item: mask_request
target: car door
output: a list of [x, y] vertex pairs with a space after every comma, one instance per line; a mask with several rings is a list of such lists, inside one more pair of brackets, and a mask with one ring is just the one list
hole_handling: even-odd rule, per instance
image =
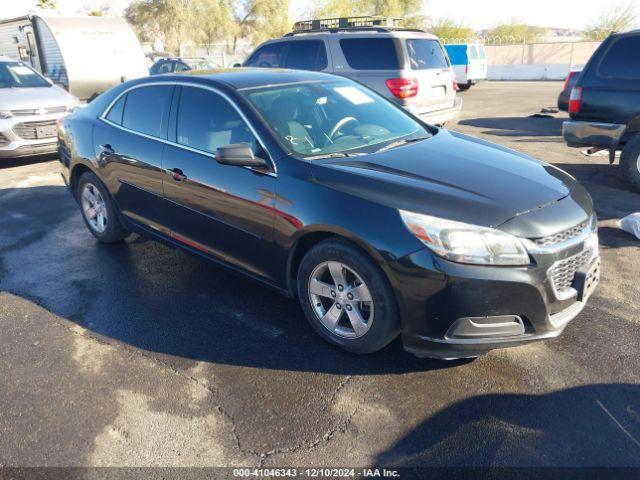
[[218, 147], [231, 144], [244, 143], [251, 144], [256, 155], [265, 158], [267, 154], [244, 118], [224, 95], [212, 89], [181, 85], [177, 105], [172, 115], [169, 138], [172, 144], [165, 149], [163, 163], [165, 169], [164, 190], [168, 206], [169, 225], [175, 240], [190, 248], [206, 254], [267, 281], [273, 280], [272, 260], [273, 256], [272, 235], [273, 231], [276, 178], [274, 170], [225, 165], [216, 162], [215, 154]]
[[141, 226], [165, 233], [169, 232], [164, 226], [165, 220], [162, 209], [163, 187], [162, 154], [166, 139], [169, 113], [174, 87], [170, 85], [148, 85], [137, 87], [121, 95], [95, 125], [93, 137], [95, 153], [102, 170], [102, 175], [122, 213]]

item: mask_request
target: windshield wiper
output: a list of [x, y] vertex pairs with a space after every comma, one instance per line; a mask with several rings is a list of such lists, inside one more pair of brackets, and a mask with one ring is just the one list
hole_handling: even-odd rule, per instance
[[427, 139], [431, 137], [415, 137], [417, 138], [404, 139], [398, 140], [390, 143], [384, 146], [377, 150], [376, 149], [376, 153], [377, 153], [389, 150], [405, 144], [411, 143]]
[[330, 158], [335, 158], [356, 157], [354, 156], [365, 155], [362, 153], [354, 153], [336, 152], [328, 153], [305, 157], [305, 159], [310, 160], [314, 160]]

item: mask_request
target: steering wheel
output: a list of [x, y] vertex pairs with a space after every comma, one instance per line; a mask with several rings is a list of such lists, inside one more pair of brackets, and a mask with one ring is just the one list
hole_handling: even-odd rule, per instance
[[341, 119], [337, 122], [331, 130], [329, 134], [329, 139], [333, 140], [335, 136], [340, 130], [342, 128], [347, 124], [351, 122], [354, 122], [359, 123], [359, 122], [356, 118], [349, 116]]

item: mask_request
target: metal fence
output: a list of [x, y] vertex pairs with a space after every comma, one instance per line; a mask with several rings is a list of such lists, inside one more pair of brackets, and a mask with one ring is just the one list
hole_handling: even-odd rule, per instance
[[441, 38], [442, 43], [447, 44], [455, 44], [478, 43], [486, 45], [511, 45], [534, 44], [574, 43], [590, 42], [594, 40], [586, 39], [587, 38], [576, 41], [573, 41], [559, 37], [552, 40], [546, 40], [543, 38], [529, 36], [511, 35], [504, 36], [474, 37], [465, 37]]

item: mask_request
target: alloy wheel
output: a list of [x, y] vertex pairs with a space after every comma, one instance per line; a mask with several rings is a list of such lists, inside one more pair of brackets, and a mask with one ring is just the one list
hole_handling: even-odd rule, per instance
[[309, 300], [318, 319], [323, 326], [333, 333], [341, 337], [350, 339], [362, 337], [370, 330], [374, 317], [374, 305], [370, 290], [361, 277], [352, 269], [343, 263], [334, 261], [328, 261], [320, 264], [313, 270], [309, 278], [308, 289]]
[[98, 233], [102, 233], [107, 229], [108, 216], [105, 202], [103, 197], [98, 188], [91, 183], [86, 183], [83, 188], [81, 196], [81, 203], [84, 216], [91, 228]]

